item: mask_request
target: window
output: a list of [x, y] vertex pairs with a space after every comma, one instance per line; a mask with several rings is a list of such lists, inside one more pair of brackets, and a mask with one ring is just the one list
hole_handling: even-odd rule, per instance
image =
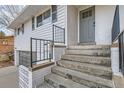
[[50, 17], [50, 10], [47, 10], [47, 11], [43, 13], [43, 20], [44, 20]]
[[15, 37], [17, 34], [17, 32], [15, 28], [14, 35]]
[[37, 19], [37, 27], [41, 26], [42, 24], [42, 14], [38, 16]]
[[82, 17], [83, 19], [88, 17], [92, 16], [92, 10], [90, 10], [82, 13]]
[[52, 5], [52, 22], [56, 22], [57, 20], [57, 5]]
[[21, 29], [23, 35], [24, 33], [24, 24], [22, 24], [22, 28]]
[[5, 45], [9, 44], [8, 43], [7, 40], [3, 40], [2, 44]]
[[35, 25], [34, 16], [32, 19], [32, 30], [36, 29], [35, 28]]
[[18, 28], [18, 36], [20, 32], [20, 28]]

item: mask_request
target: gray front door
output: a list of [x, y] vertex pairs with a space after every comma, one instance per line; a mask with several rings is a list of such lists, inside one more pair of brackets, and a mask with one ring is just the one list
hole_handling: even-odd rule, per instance
[[90, 7], [90, 8], [83, 10], [80, 12], [80, 43], [94, 43], [95, 41], [95, 7]]

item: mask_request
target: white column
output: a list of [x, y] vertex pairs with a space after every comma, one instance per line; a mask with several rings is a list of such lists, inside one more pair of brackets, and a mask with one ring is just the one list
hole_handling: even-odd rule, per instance
[[14, 64], [15, 66], [19, 66], [19, 51], [15, 50], [14, 53]]

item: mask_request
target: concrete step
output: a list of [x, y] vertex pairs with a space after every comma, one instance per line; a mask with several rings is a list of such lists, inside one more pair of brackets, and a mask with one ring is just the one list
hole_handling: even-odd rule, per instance
[[71, 81], [73, 80], [66, 79], [58, 75], [54, 74], [50, 74], [46, 75], [44, 79], [46, 80], [44, 81], [56, 88], [87, 88], [87, 86], [82, 85], [78, 83]]
[[101, 57], [89, 56], [75, 55], [63, 55], [61, 58], [61, 59], [74, 61], [78, 61], [84, 63], [89, 63], [101, 65], [107, 66], [111, 66], [111, 59], [108, 57]]
[[50, 85], [46, 82], [42, 82], [44, 83], [40, 85], [42, 86], [37, 87], [40, 88], [54, 88], [54, 87]]
[[87, 50], [75, 49], [67, 49], [66, 51], [65, 49], [65, 54], [69, 54], [82, 55], [86, 55], [95, 56], [99, 56], [110, 57], [110, 53], [112, 53], [108, 50], [93, 50], [89, 49], [91, 50]]
[[69, 46], [68, 49], [76, 49], [87, 50], [91, 49], [89, 50], [110, 50], [110, 46], [108, 45], [84, 45], [86, 46], [80, 45], [76, 45], [74, 46]]
[[[105, 79], [91, 75], [90, 75], [80, 72], [73, 70], [68, 69], [57, 66], [56, 66], [52, 68], [52, 72], [61, 76], [67, 79], [69, 79], [73, 81], [84, 85], [89, 87], [98, 88], [113, 87], [113, 82], [110, 80]], [[65, 83], [62, 79], [61, 82]]]
[[82, 63], [74, 61], [62, 60], [61, 60], [57, 62], [58, 65], [63, 67], [66, 68], [78, 71], [92, 75], [93, 75], [107, 79], [112, 79], [112, 71], [110, 67], [101, 66], [92, 64]]

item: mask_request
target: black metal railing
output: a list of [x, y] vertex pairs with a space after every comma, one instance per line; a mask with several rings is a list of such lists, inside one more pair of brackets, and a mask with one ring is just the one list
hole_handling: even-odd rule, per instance
[[56, 43], [64, 43], [65, 45], [65, 28], [60, 27], [55, 25], [53, 25], [53, 42]]
[[119, 68], [120, 72], [124, 75], [124, 31], [120, 32], [120, 25], [119, 12], [119, 5], [117, 5], [116, 8], [113, 22], [112, 29], [112, 44], [113, 42], [118, 40], [119, 46]]
[[120, 21], [119, 16], [119, 6], [117, 4], [115, 11], [113, 22], [112, 29], [112, 42], [114, 42], [115, 41], [117, 37], [120, 32], [120, 23], [119, 19]]
[[31, 63], [30, 65], [30, 51], [18, 51], [19, 53], [19, 65], [24, 65], [22, 66], [30, 67]]
[[[50, 60], [50, 62], [53, 57], [53, 41], [51, 40], [47, 40], [41, 39], [31, 38], [31, 46], [30, 44], [31, 48], [31, 54], [30, 52], [31, 60], [31, 66], [32, 68], [34, 63], [35, 64], [42, 61], [46, 60]], [[35, 53], [35, 55], [32, 54]]]
[[21, 65], [25, 65], [23, 66], [29, 67], [29, 66], [33, 68], [33, 65], [41, 62], [44, 61], [49, 60], [50, 62], [52, 58], [53, 60], [53, 45], [56, 43], [64, 43], [65, 45], [65, 28], [62, 28], [58, 26], [54, 25], [51, 27], [53, 27], [52, 32], [53, 30], [53, 38], [50, 40], [41, 39], [33, 38], [30, 39], [30, 51], [19, 51], [19, 64]]
[[117, 39], [118, 37], [119, 47], [119, 67], [120, 73], [121, 71], [124, 76], [124, 31], [123, 31], [118, 35]]

